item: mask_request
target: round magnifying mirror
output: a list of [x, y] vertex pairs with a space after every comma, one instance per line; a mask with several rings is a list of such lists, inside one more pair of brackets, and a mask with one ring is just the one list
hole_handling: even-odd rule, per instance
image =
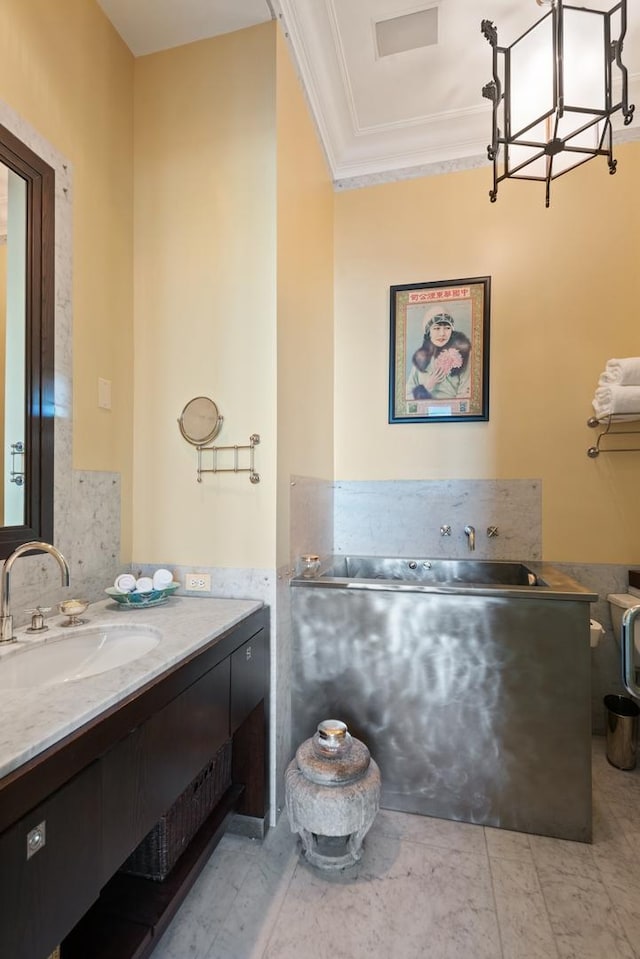
[[196, 397], [187, 403], [182, 412], [178, 421], [181, 434], [189, 443], [198, 446], [202, 446], [212, 441], [219, 432], [223, 420], [214, 401], [206, 397]]

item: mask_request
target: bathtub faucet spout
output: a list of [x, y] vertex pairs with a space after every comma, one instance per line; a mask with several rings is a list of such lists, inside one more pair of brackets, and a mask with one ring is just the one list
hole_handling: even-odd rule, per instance
[[475, 550], [475, 528], [469, 524], [464, 527], [464, 532], [468, 538], [468, 543], [470, 552]]

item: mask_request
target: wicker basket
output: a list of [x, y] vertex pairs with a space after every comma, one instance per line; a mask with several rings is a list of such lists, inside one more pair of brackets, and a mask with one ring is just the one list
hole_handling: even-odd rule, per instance
[[228, 740], [178, 798], [174, 804], [156, 824], [121, 867], [121, 871], [157, 881], [164, 880], [190, 841], [231, 783], [231, 740]]

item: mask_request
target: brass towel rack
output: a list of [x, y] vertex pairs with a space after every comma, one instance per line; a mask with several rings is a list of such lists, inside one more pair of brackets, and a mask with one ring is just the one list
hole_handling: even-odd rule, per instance
[[[252, 434], [247, 445], [207, 446], [197, 446], [197, 482], [202, 483], [202, 473], [233, 472], [237, 473], [248, 472], [250, 483], [255, 484], [260, 483], [260, 477], [254, 467], [254, 449], [260, 442], [260, 434]], [[218, 466], [218, 456], [220, 452], [225, 453], [233, 452], [232, 465], [224, 466]], [[202, 453], [212, 453], [212, 465], [208, 468], [202, 468]], [[239, 463], [239, 455], [248, 451], [248, 465], [241, 467]]]
[[[640, 411], [636, 414], [626, 414], [622, 415], [610, 414], [603, 420], [592, 417], [588, 419], [587, 424], [590, 428], [604, 427], [598, 435], [595, 445], [588, 448], [587, 455], [591, 458], [596, 458], [600, 453], [625, 452], [640, 451]], [[637, 446], [611, 446], [605, 445], [616, 436], [637, 436]], [[635, 428], [625, 429], [612, 428], [622, 424], [627, 424], [634, 421], [629, 420], [629, 416], [637, 416], [638, 424]], [[602, 441], [606, 444], [601, 448]]]

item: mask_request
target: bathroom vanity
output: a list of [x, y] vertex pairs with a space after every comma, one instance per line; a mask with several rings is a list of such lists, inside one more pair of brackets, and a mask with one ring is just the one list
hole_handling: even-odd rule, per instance
[[[164, 606], [132, 613], [110, 609], [102, 602], [89, 608], [92, 624], [129, 620], [161, 629], [162, 639], [155, 648], [134, 661], [80, 681], [3, 691], [0, 716], [0, 955], [19, 959], [43, 959], [61, 942], [64, 959], [80, 956], [141, 959], [149, 955], [223, 833], [232, 814], [240, 815], [248, 832], [260, 830], [267, 814], [265, 708], [267, 698], [269, 625], [268, 610], [256, 602], [175, 597]], [[232, 783], [163, 883], [118, 872], [121, 865], [226, 741], [232, 739]], [[0, 655], [0, 670], [7, 665], [14, 649]], [[47, 641], [58, 641], [54, 630]], [[36, 650], [17, 655], [37, 656]]]

